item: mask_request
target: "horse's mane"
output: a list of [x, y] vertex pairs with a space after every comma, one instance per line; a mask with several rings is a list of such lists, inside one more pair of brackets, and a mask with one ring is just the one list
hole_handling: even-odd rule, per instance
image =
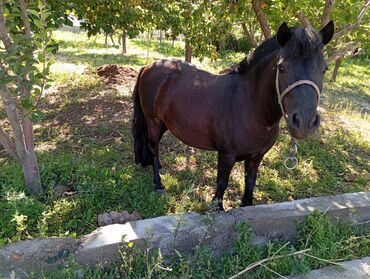
[[[285, 55], [294, 56], [301, 56], [306, 57], [313, 53], [322, 47], [322, 42], [321, 35], [315, 30], [311, 28], [306, 28], [299, 26], [301, 27], [294, 27], [290, 28], [292, 35], [290, 39], [286, 45], [283, 50]], [[228, 74], [242, 74], [250, 70], [253, 66], [257, 64], [267, 56], [282, 48], [277, 41], [276, 35], [264, 41], [250, 54], [246, 57], [239, 63], [226, 70], [223, 71], [223, 73]]]

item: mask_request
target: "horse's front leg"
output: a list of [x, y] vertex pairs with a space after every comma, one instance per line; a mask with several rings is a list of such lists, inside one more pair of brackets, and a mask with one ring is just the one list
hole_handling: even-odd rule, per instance
[[229, 177], [233, 166], [235, 162], [235, 156], [233, 155], [220, 153], [219, 151], [218, 156], [218, 162], [217, 183], [217, 188], [216, 193], [214, 197], [214, 201], [217, 202], [219, 209], [223, 211], [224, 210], [223, 205], [223, 197], [229, 181]]
[[245, 161], [245, 190], [244, 195], [242, 201], [242, 206], [252, 206], [253, 204], [253, 193], [256, 182], [256, 179], [259, 165], [264, 155], [259, 155], [246, 160]]

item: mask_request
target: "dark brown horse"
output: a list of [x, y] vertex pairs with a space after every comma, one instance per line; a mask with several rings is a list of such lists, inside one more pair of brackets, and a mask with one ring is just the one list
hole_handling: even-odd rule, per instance
[[[276, 141], [278, 135], [280, 118], [285, 114], [291, 135], [299, 139], [308, 137], [319, 125], [319, 116], [317, 112], [318, 97], [322, 88], [323, 76], [327, 67], [323, 55], [323, 47], [331, 40], [334, 30], [333, 22], [329, 22], [320, 32], [302, 27], [289, 28], [285, 23], [280, 26], [276, 36], [263, 42], [252, 55], [242, 61], [236, 68], [225, 75], [215, 75], [198, 69], [190, 64], [175, 60], [160, 60], [141, 69], [134, 91], [134, 118], [133, 125], [135, 162], [144, 166], [153, 164], [153, 180], [157, 191], [164, 191], [159, 173], [160, 166], [158, 152], [159, 140], [168, 128], [175, 137], [195, 148], [218, 151], [217, 190], [215, 196], [221, 209], [223, 196], [228, 184], [229, 176], [235, 162], [245, 160], [245, 191], [242, 201], [242, 205], [252, 205], [253, 193], [258, 167], [263, 157]], [[284, 95], [279, 106], [280, 92]], [[304, 81], [296, 84], [300, 80]]]

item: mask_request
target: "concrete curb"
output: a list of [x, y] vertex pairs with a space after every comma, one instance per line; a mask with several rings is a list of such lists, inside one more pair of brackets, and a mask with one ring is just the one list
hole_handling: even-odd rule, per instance
[[19, 279], [32, 272], [49, 271], [67, 264], [66, 255], [74, 255], [78, 264], [94, 266], [98, 263], [111, 264], [119, 259], [118, 250], [122, 241], [128, 242], [132, 241], [141, 246], [145, 241], [151, 248], [160, 248], [163, 255], [171, 255], [175, 249], [181, 252], [190, 253], [201, 244], [209, 247], [215, 256], [219, 256], [232, 248], [233, 240], [237, 239], [236, 225], [249, 221], [254, 235], [253, 244], [261, 244], [275, 239], [292, 240], [296, 237], [297, 223], [303, 220], [315, 210], [323, 212], [332, 217], [357, 223], [365, 222], [370, 220], [370, 191], [332, 196], [306, 199], [269, 205], [260, 205], [235, 209], [225, 212], [203, 215], [195, 213], [189, 213], [173, 216], [165, 216], [126, 223], [109, 225], [99, 228], [90, 234], [76, 240], [68, 238], [54, 238], [38, 239], [6, 245], [0, 249], [0, 275], [7, 277], [13, 270]]
[[370, 279], [370, 257], [365, 257], [365, 258], [344, 262], [338, 263], [342, 266], [332, 266], [321, 268], [323, 269], [314, 270], [305, 275], [300, 275], [289, 277], [287, 278], [292, 279], [337, 279]]

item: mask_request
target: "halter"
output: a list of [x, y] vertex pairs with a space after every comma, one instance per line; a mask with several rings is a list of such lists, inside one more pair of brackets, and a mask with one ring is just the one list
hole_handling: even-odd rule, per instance
[[[311, 86], [314, 88], [317, 95], [317, 103], [319, 103], [320, 99], [320, 90], [319, 88], [313, 81], [309, 80], [299, 80], [291, 84], [281, 93], [280, 94], [279, 79], [279, 71], [280, 70], [276, 69], [276, 82], [275, 82], [278, 101], [279, 104], [281, 109], [282, 114], [284, 117], [287, 123], [288, 123], [286, 112], [285, 112], [283, 104], [283, 99], [292, 89], [301, 85], [306, 84]], [[298, 164], [297, 154], [298, 152], [298, 143], [297, 139], [292, 136], [291, 137], [291, 141], [290, 146], [291, 144], [290, 153], [286, 159], [285, 158], [284, 165], [285, 167], [290, 170], [295, 169]]]
[[283, 102], [283, 98], [293, 89], [301, 85], [306, 84], [311, 86], [314, 88], [317, 95], [317, 103], [319, 103], [320, 99], [320, 90], [319, 88], [313, 81], [309, 80], [299, 80], [295, 82], [290, 85], [281, 93], [280, 94], [279, 79], [279, 71], [280, 70], [276, 69], [276, 83], [275, 81], [277, 95], [279, 104], [281, 109], [281, 112], [287, 121], [287, 117], [284, 109]]

